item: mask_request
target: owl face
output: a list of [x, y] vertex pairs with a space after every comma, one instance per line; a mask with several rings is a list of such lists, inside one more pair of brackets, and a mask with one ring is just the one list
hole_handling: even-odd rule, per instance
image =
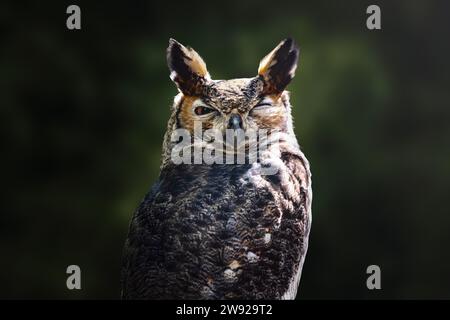
[[287, 120], [287, 113], [288, 111], [283, 103], [283, 99], [276, 95], [264, 95], [261, 91], [262, 82], [257, 78], [250, 79], [242, 79], [211, 81], [205, 85], [205, 93], [199, 96], [184, 96], [181, 101], [179, 107], [178, 119], [180, 127], [193, 131], [195, 122], [201, 122], [203, 130], [214, 129], [224, 132], [228, 129], [237, 130], [237, 129], [248, 130], [266, 129], [269, 131], [273, 129], [283, 129]]
[[290, 120], [290, 108], [287, 102], [288, 96], [284, 89], [292, 79], [297, 65], [299, 50], [291, 39], [284, 40], [261, 61], [258, 70], [258, 75], [252, 78], [225, 80], [212, 80], [202, 58], [191, 48], [185, 47], [171, 38], [167, 54], [168, 64], [171, 72], [170, 76], [177, 86], [180, 92], [178, 101], [175, 105], [176, 121], [179, 128], [183, 128], [193, 132], [196, 123], [201, 123], [202, 130], [214, 129], [224, 132], [228, 129], [235, 130], [241, 129], [245, 131], [250, 129], [255, 131], [260, 129], [285, 131]]

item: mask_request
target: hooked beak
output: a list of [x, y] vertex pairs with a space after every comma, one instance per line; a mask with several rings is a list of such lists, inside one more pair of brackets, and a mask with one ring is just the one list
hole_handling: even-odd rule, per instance
[[234, 130], [243, 129], [243, 124], [242, 117], [238, 114], [232, 114], [229, 119], [227, 129], [232, 129]]

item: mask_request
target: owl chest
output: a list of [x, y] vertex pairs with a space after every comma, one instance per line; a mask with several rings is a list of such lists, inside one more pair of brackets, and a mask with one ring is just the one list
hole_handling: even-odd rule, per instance
[[131, 241], [140, 248], [136, 257], [140, 261], [145, 261], [148, 278], [157, 283], [163, 280], [164, 290], [171, 290], [172, 284], [178, 286], [182, 284], [193, 291], [191, 298], [207, 297], [212, 298], [254, 297], [255, 292], [266, 286], [267, 298], [280, 297], [292, 279], [306, 250], [307, 237], [309, 228], [302, 200], [295, 204], [284, 195], [281, 177], [275, 178], [261, 177], [250, 174], [251, 166], [243, 165], [234, 167], [189, 166], [178, 166], [161, 174], [161, 178], [150, 195], [142, 203], [135, 216]]
[[179, 166], [165, 175], [150, 207], [146, 221], [150, 221], [148, 231], [152, 239], [157, 238], [157, 245], [163, 246], [162, 251], [190, 253], [197, 263], [203, 263], [202, 259], [209, 259], [210, 253], [215, 253], [215, 264], [225, 266], [235, 263], [234, 266], [246, 262], [255, 262], [262, 253], [278, 246], [282, 247], [296, 241], [304, 231], [303, 216], [300, 203], [287, 205], [279, 179], [274, 177], [249, 177], [250, 166], [228, 166], [221, 167]]

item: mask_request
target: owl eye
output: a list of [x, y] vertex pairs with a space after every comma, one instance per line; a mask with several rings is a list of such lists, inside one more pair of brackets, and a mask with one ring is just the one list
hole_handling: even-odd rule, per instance
[[208, 114], [215, 111], [214, 109], [204, 106], [198, 106], [194, 108], [194, 113], [199, 116]]
[[259, 103], [255, 106], [254, 106], [252, 110], [257, 110], [264, 109], [268, 107], [271, 107], [272, 105], [271, 103], [267, 102], [261, 102]]
[[271, 105], [270, 103], [260, 103], [256, 105], [255, 108], [258, 107], [272, 106]]

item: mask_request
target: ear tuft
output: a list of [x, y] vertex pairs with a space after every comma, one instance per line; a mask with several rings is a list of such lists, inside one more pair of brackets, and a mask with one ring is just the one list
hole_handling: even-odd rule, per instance
[[169, 45], [167, 51], [167, 58], [168, 66], [171, 72], [170, 77], [177, 85], [180, 90], [185, 94], [190, 95], [194, 95], [198, 94], [201, 87], [206, 81], [211, 80], [205, 63], [198, 53], [192, 48], [184, 46], [176, 40], [171, 38], [169, 41]]
[[282, 92], [294, 77], [299, 55], [299, 49], [291, 37], [284, 40], [267, 55], [261, 61], [258, 70], [258, 74], [264, 81], [264, 94], [278, 94]]

